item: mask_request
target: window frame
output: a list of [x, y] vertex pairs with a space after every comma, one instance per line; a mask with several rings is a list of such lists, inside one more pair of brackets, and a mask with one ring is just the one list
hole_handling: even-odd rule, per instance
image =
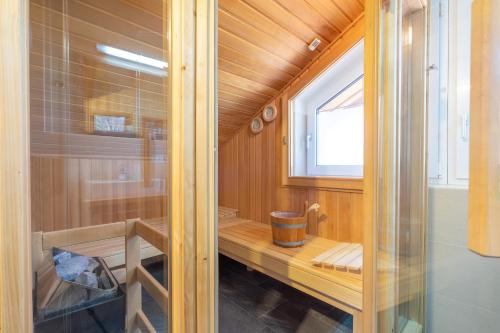
[[428, 72], [429, 99], [428, 138], [429, 143], [428, 170], [429, 185], [438, 186], [448, 186], [467, 187], [469, 180], [469, 168], [470, 92], [470, 55], [466, 50], [470, 50], [471, 36], [469, 31], [471, 14], [466, 12], [470, 5], [465, 2], [461, 3], [441, 0], [434, 3], [431, 11], [429, 39], [433, 46], [430, 55], [430, 66]]
[[[310, 176], [291, 176], [292, 153], [290, 144], [293, 132], [291, 126], [290, 103], [306, 86], [319, 76], [335, 62], [360, 42], [364, 39], [364, 27], [362, 19], [350, 29], [340, 38], [332, 43], [325, 52], [311, 63], [288, 88], [284, 90], [279, 99], [279, 106], [281, 117], [281, 141], [276, 143], [281, 146], [280, 176], [281, 180], [281, 186], [288, 187], [300, 187], [315, 188], [345, 192], [363, 193], [363, 177]], [[367, 126], [366, 121], [364, 124], [364, 131], [366, 136]], [[362, 79], [366, 80], [366, 76]]]
[[[324, 51], [321, 56], [311, 62], [299, 76], [280, 96], [277, 104], [281, 112], [281, 138], [277, 144], [281, 146], [281, 156], [279, 170], [281, 181], [281, 186], [288, 187], [300, 187], [333, 190], [340, 192], [362, 193], [363, 189], [364, 177], [311, 176], [307, 177], [291, 175], [292, 153], [289, 148], [292, 136], [291, 120], [291, 111], [290, 102], [310, 83], [318, 77], [335, 62], [360, 42], [364, 40], [364, 30], [363, 19], [354, 25], [344, 34], [338, 39], [329, 45], [327, 50]], [[370, 126], [365, 119], [364, 124], [364, 131], [365, 137]], [[366, 76], [363, 76], [364, 81], [363, 85], [366, 86]], [[364, 108], [366, 115], [366, 105]]]

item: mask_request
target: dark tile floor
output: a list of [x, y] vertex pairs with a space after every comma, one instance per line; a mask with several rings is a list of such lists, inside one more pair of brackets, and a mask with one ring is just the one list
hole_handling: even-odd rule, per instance
[[[344, 333], [352, 332], [352, 316], [347, 314], [273, 279], [255, 271], [249, 272], [245, 266], [224, 256], [220, 256], [219, 295], [219, 333], [279, 333], [283, 332]], [[93, 311], [81, 311], [70, 316], [65, 316], [36, 327], [36, 333], [56, 333], [60, 332], [69, 333], [94, 332], [124, 332], [124, 304], [123, 299], [94, 308]], [[166, 332], [167, 321], [161, 310], [150, 296], [143, 289], [143, 310], [156, 328], [158, 332]], [[164, 279], [163, 266], [162, 262], [145, 266], [161, 283]]]
[[256, 271], [248, 272], [245, 266], [224, 256], [219, 256], [220, 271], [219, 280], [219, 328], [221, 333], [231, 333], [235, 332], [242, 333], [250, 332], [265, 333], [297, 332], [330, 333], [343, 333], [352, 332], [352, 316], [282, 283]]

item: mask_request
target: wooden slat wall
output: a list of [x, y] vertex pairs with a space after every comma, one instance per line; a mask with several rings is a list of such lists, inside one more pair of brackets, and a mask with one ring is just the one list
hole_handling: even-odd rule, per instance
[[[166, 140], [150, 140], [147, 136], [145, 121], [158, 123], [166, 129], [166, 82], [164, 77], [122, 68], [107, 63], [104, 55], [97, 50], [97, 44], [104, 44], [157, 59], [163, 59], [163, 2], [159, 0], [142, 1], [138, 0], [70, 0], [66, 1], [30, 0], [30, 22], [31, 28], [30, 51], [31, 193], [33, 231], [50, 231], [122, 221], [129, 218], [149, 218], [166, 216]], [[124, 115], [137, 137], [130, 138], [92, 135], [94, 114]], [[127, 175], [128, 182], [118, 182], [123, 170]]]
[[271, 124], [266, 124], [264, 130], [258, 135], [252, 135], [246, 127], [238, 132], [219, 148], [219, 204], [223, 206], [238, 209], [240, 217], [270, 224], [270, 212], [274, 210], [303, 210], [304, 201], [317, 202], [321, 205], [320, 214], [325, 214], [326, 218], [318, 220], [315, 214], [311, 213], [307, 233], [338, 241], [362, 243], [363, 234], [362, 229], [362, 193], [333, 191], [311, 188], [282, 187], [279, 180], [281, 147], [281, 112]]
[[[362, 14], [364, 7], [364, 0], [219, 0], [218, 26], [219, 40], [219, 142], [223, 143], [231, 138], [243, 124], [247, 123], [253, 114], [265, 105], [282, 88], [351, 24]], [[306, 46], [318, 37], [322, 42], [315, 51], [309, 51]]]
[[[143, 167], [143, 161], [118, 159], [114, 160], [41, 156], [31, 156], [32, 231], [42, 231], [46, 232], [115, 222], [133, 218], [156, 218], [166, 216], [167, 200], [164, 183], [166, 168], [165, 162], [148, 161], [152, 172], [157, 178], [152, 179], [154, 186], [146, 187], [142, 181]], [[116, 178], [122, 168], [128, 170], [129, 179], [140, 179], [136, 182], [110, 184], [105, 182]]]

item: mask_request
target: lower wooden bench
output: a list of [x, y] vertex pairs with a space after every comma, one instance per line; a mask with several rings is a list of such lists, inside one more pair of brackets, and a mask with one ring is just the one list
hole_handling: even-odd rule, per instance
[[316, 267], [312, 263], [312, 259], [324, 252], [336, 246], [338, 242], [319, 237], [307, 236], [304, 246], [296, 248], [283, 248], [273, 244], [270, 226], [260, 223], [235, 217], [219, 220], [219, 252], [250, 267], [285, 283], [312, 296], [353, 315], [354, 332], [361, 332], [362, 322], [362, 274]]
[[[125, 222], [116, 222], [107, 224], [78, 228], [48, 232], [34, 232], [32, 235], [32, 248], [33, 270], [36, 271], [43, 259], [53, 247], [57, 247], [87, 256], [98, 256], [103, 258], [117, 280], [120, 284], [125, 282]], [[145, 259], [154, 258], [162, 255], [162, 253], [146, 241], [141, 240], [141, 259]], [[166, 232], [165, 220], [160, 219], [147, 221], [152, 226], [162, 232]]]
[[[319, 237], [307, 236], [305, 245], [298, 248], [283, 248], [273, 244], [270, 226], [260, 223], [235, 217], [234, 212], [228, 211], [219, 218], [219, 252], [244, 264], [353, 315], [354, 333], [361, 333], [362, 319], [362, 273], [335, 270], [314, 266], [311, 261], [320, 254], [336, 246], [337, 242]], [[125, 221], [109, 224], [50, 232], [34, 232], [32, 241], [33, 265], [34, 271], [53, 246], [62, 248], [85, 255], [103, 257], [119, 282], [125, 282]], [[156, 257], [163, 254], [146, 241], [141, 240], [141, 259]], [[163, 219], [143, 221], [161, 232], [166, 233], [166, 224]]]

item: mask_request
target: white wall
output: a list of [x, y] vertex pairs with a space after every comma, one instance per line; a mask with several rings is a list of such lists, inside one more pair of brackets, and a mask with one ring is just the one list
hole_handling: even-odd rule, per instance
[[489, 333], [500, 332], [500, 258], [487, 258], [479, 256], [467, 249], [467, 190], [461, 188], [439, 187], [431, 187], [429, 193], [428, 268], [427, 332], [434, 333]]

